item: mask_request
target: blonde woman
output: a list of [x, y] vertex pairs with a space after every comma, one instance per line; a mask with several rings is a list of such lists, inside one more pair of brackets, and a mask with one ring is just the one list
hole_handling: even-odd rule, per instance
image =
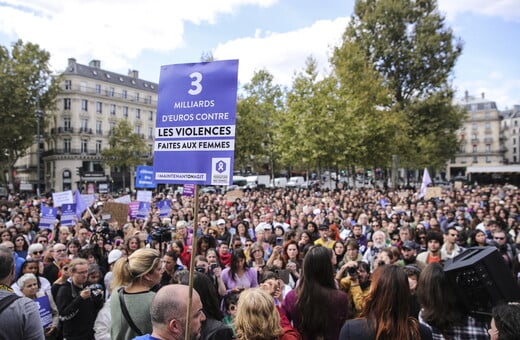
[[235, 321], [235, 328], [238, 340], [268, 340], [276, 339], [283, 334], [283, 330], [280, 324], [280, 316], [278, 311], [275, 306], [273, 297], [260, 288], [252, 288], [241, 292], [237, 308], [237, 315]]
[[[113, 277], [111, 285], [112, 293], [110, 301], [112, 322], [111, 337], [114, 340], [123, 340], [132, 339], [137, 336], [152, 332], [152, 326], [150, 314], [150, 306], [155, 293], [150, 289], [159, 284], [163, 270], [159, 251], [148, 248], [142, 248], [136, 250], [126, 258], [123, 257], [116, 261], [113, 270]], [[123, 315], [126, 308], [128, 315]]]

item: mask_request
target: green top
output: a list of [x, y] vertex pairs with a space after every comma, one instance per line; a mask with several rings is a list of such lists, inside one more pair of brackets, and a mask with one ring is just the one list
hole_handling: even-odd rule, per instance
[[[150, 312], [150, 306], [155, 293], [150, 291], [149, 292], [133, 293], [124, 293], [124, 299], [129, 314], [134, 323], [140, 330], [144, 334], [152, 334], [152, 326]], [[133, 331], [127, 322], [121, 310], [119, 296], [118, 292], [113, 292], [110, 299], [111, 307], [111, 316], [112, 320], [111, 337], [112, 340], [129, 340], [139, 335]]]

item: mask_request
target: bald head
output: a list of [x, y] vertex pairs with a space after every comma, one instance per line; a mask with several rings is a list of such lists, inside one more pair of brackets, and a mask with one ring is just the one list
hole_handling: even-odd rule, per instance
[[[185, 320], [186, 316], [189, 293], [189, 287], [185, 285], [166, 285], [159, 290], [155, 296], [152, 302], [150, 311], [152, 320], [153, 323], [162, 324], [168, 323], [168, 321], [172, 319], [181, 320]], [[193, 300], [200, 298], [197, 292], [193, 289]]]
[[[150, 308], [151, 320], [152, 318], [153, 331], [152, 335], [159, 338], [178, 339], [183, 339], [186, 332], [185, 326], [188, 306], [189, 291], [189, 287], [185, 285], [168, 285], [161, 288], [154, 297]], [[190, 335], [190, 339], [196, 339], [200, 336], [201, 326], [205, 318], [199, 294], [194, 289], [192, 292], [192, 311], [189, 319]]]

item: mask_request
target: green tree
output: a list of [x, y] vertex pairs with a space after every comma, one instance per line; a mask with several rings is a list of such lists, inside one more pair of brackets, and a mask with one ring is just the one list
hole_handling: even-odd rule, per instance
[[404, 113], [406, 125], [398, 145], [399, 154], [406, 165], [418, 167], [443, 164], [457, 149], [455, 134], [462, 124], [464, 113], [453, 105], [453, 91], [450, 83], [452, 74], [456, 61], [462, 52], [462, 42], [454, 36], [450, 28], [446, 27], [444, 17], [439, 12], [436, 0], [357, 0], [351, 20], [343, 37], [343, 45], [355, 44], [373, 67], [382, 77], [384, 86], [388, 89], [391, 101], [391, 110]]
[[[58, 79], [53, 79], [49, 64], [50, 54], [36, 44], [28, 43], [18, 40], [13, 44], [11, 49], [0, 45], [0, 121], [0, 162], [3, 174], [7, 170], [10, 183], [14, 189], [14, 165], [19, 158], [24, 156], [31, 145], [35, 144], [35, 138], [37, 127], [35, 111], [51, 112], [55, 107], [56, 97], [59, 91]], [[42, 120], [41, 131], [43, 131], [44, 121]]]
[[324, 166], [335, 164], [338, 151], [343, 148], [338, 138], [344, 122], [338, 115], [339, 111], [335, 109], [337, 104], [334, 87], [335, 83], [333, 78], [326, 78], [318, 81], [318, 66], [316, 60], [312, 57], [308, 57], [303, 70], [295, 75], [291, 88], [287, 94], [287, 108], [283, 115], [279, 116], [279, 123], [276, 130], [276, 142], [277, 148], [283, 162], [299, 169], [319, 169]]
[[396, 146], [400, 134], [395, 132], [401, 131], [405, 125], [405, 120], [401, 112], [392, 109], [389, 92], [384, 86], [384, 81], [380, 74], [375, 70], [365, 57], [357, 44], [345, 41], [342, 46], [335, 49], [331, 60], [333, 67], [334, 74], [338, 82], [337, 89], [339, 100], [338, 110], [342, 113], [343, 126], [346, 132], [341, 141], [344, 146], [341, 153], [344, 161], [339, 163], [343, 164], [352, 169], [359, 167], [365, 168], [384, 167], [389, 167], [392, 153], [397, 151]]
[[[111, 167], [118, 167], [126, 173], [130, 172], [131, 181], [130, 186], [132, 192], [134, 184], [132, 180], [134, 177], [135, 166], [142, 164], [146, 160], [146, 156], [148, 151], [146, 143], [141, 138], [138, 134], [134, 133], [132, 126], [127, 120], [123, 119], [118, 122], [114, 128], [113, 133], [109, 141], [109, 148], [103, 149], [101, 155], [105, 158], [105, 162]], [[123, 187], [126, 188], [125, 176], [123, 176]]]
[[266, 70], [256, 71], [250, 83], [243, 86], [244, 95], [239, 99], [237, 107], [237, 125], [235, 155], [235, 168], [242, 169], [252, 165], [254, 169], [266, 169], [266, 165], [274, 173], [278, 157], [274, 144], [274, 129], [277, 117], [283, 109], [283, 92], [279, 85], [273, 84], [273, 76]]

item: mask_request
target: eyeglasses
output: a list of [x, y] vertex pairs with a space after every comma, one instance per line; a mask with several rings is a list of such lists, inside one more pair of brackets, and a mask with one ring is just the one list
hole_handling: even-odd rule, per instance
[[250, 243], [247, 243], [246, 242], [245, 247], [249, 247], [253, 244]]
[[504, 237], [494, 237], [494, 240], [503, 240], [506, 238]]
[[201, 221], [200, 222], [200, 223], [204, 223], [205, 224], [210, 222], [208, 221], [203, 220]]
[[460, 235], [456, 234], [448, 234], [452, 237], [457, 237]]
[[41, 254], [44, 252], [42, 251], [36, 251], [32, 252], [32, 254]]

